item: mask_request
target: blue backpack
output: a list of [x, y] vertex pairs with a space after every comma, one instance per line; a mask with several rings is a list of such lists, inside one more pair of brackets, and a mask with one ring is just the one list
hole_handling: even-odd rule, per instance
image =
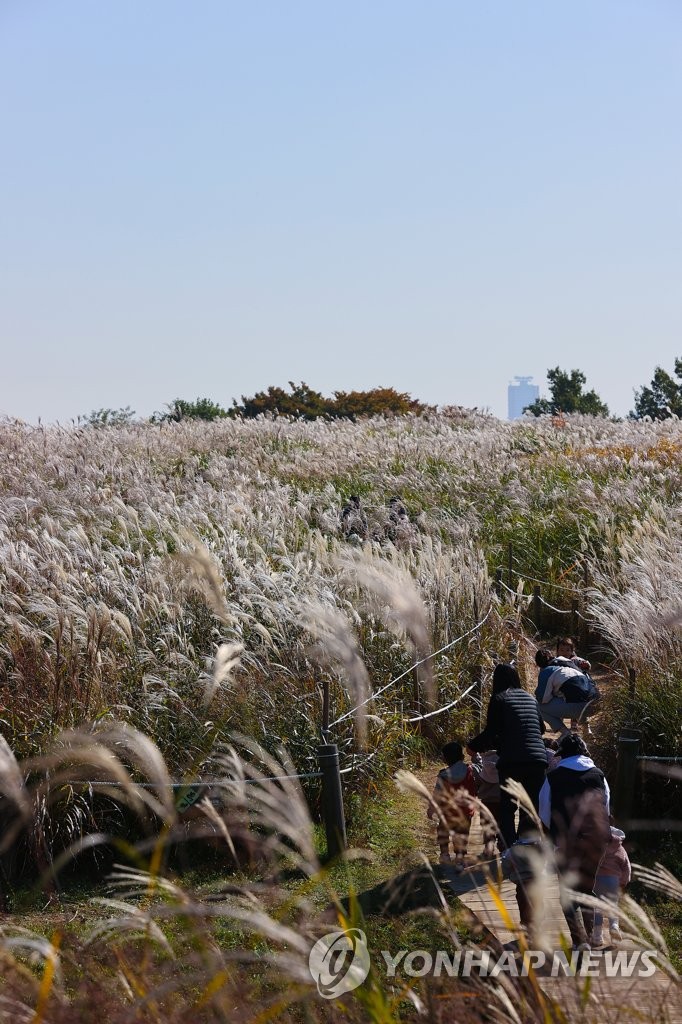
[[561, 688], [561, 692], [568, 703], [581, 703], [590, 701], [600, 696], [598, 688], [590, 676], [586, 673], [574, 676], [564, 682]]

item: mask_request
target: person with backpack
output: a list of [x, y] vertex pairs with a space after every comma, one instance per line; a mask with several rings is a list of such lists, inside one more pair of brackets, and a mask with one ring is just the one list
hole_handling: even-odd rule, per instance
[[539, 815], [555, 846], [562, 902], [574, 949], [589, 949], [594, 926], [594, 910], [580, 903], [573, 893], [594, 895], [596, 876], [611, 837], [609, 818], [609, 788], [603, 773], [594, 763], [584, 742], [576, 733], [569, 733], [561, 737], [558, 744], [559, 764], [549, 772], [539, 795]]
[[587, 718], [588, 708], [599, 698], [599, 691], [590, 676], [576, 666], [573, 660], [563, 657], [554, 657], [548, 649], [542, 648], [536, 652], [535, 661], [540, 670], [535, 693], [543, 720], [554, 730], [566, 735], [570, 730], [564, 723], [564, 719], [570, 719], [572, 723]]

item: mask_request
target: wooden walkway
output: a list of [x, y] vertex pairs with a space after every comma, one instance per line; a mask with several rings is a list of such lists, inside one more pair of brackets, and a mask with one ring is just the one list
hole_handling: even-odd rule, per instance
[[[682, 1024], [682, 985], [658, 969], [652, 977], [606, 977], [606, 959], [603, 954], [598, 957], [599, 976], [589, 977], [551, 977], [548, 966], [537, 971], [541, 986], [548, 999], [559, 1002], [569, 1021], [587, 1024], [626, 1024], [648, 1022], [652, 1024]], [[552, 951], [561, 951], [567, 944], [570, 951], [571, 940], [561, 906], [557, 876], [548, 874], [541, 881], [541, 913], [538, 922], [538, 932], [544, 948], [550, 951], [547, 960], [552, 961]], [[503, 945], [513, 942], [519, 934], [510, 930], [487, 885], [461, 895], [460, 900], [480, 922]], [[515, 927], [519, 927], [519, 915], [515, 895], [515, 885], [504, 881], [499, 890], [506, 912]], [[476, 815], [470, 835], [469, 851], [474, 855], [482, 850], [481, 832]], [[625, 938], [612, 953], [622, 950], [632, 952], [641, 947]]]

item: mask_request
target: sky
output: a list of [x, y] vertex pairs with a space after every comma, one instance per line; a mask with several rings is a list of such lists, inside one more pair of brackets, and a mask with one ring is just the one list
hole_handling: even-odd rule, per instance
[[269, 386], [304, 381], [321, 392], [391, 386], [430, 403], [485, 407], [505, 417], [507, 384], [514, 375], [533, 375], [542, 386], [548, 367], [579, 368], [617, 415], [632, 409], [634, 389], [682, 354], [682, 6], [678, 0], [422, 0], [201, 0], [118, 0], [111, 4], [82, 0], [0, 0], [0, 355], [0, 414], [65, 423], [94, 409], [129, 406], [144, 416], [177, 398], [208, 397], [224, 405]]

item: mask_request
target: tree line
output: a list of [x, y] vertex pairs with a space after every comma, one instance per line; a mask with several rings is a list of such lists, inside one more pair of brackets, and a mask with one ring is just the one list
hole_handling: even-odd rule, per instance
[[[153, 414], [150, 419], [156, 423], [178, 422], [188, 419], [211, 421], [228, 417], [249, 419], [264, 414], [279, 415], [312, 420], [319, 418], [353, 420], [380, 415], [421, 415], [436, 408], [391, 387], [380, 387], [365, 391], [335, 391], [330, 399], [304, 383], [289, 382], [289, 390], [274, 385], [249, 397], [242, 395], [240, 403], [233, 399], [231, 408], [225, 408], [208, 398], [198, 398], [194, 401], [178, 398], [167, 404], [165, 410]], [[120, 426], [133, 422], [136, 414], [129, 406], [121, 409], [98, 409], [81, 418], [87, 424], [97, 426]]]
[[[296, 384], [290, 381], [289, 390], [276, 386], [270, 386], [250, 397], [242, 395], [240, 404], [235, 399], [227, 409], [207, 397], [190, 400], [175, 398], [162, 412], [155, 412], [149, 419], [156, 423], [180, 422], [187, 419], [210, 421], [227, 417], [254, 418], [263, 414], [280, 415], [313, 420], [318, 418], [355, 420], [378, 415], [422, 415], [436, 408], [391, 387], [381, 387], [365, 391], [335, 391], [330, 399], [303, 382]], [[594, 389], [586, 390], [586, 375], [577, 369], [566, 371], [557, 366], [547, 370], [548, 397], [539, 398], [523, 410], [535, 416], [578, 413], [607, 417], [610, 411]], [[682, 417], [682, 358], [676, 358], [674, 366], [674, 377], [658, 365], [649, 384], [635, 390], [635, 405], [628, 417], [635, 419], [650, 418], [658, 421], [675, 416]], [[79, 418], [79, 422], [94, 426], [122, 426], [134, 422], [137, 414], [129, 407], [118, 409], [99, 409]]]
[[[536, 416], [578, 413], [605, 417], [609, 415], [608, 407], [593, 389], [588, 391], [583, 389], [587, 382], [585, 375], [577, 368], [567, 372], [558, 367], [547, 370], [547, 378], [550, 395], [546, 398], [539, 398], [523, 410]], [[677, 380], [661, 367], [656, 367], [651, 383], [635, 390], [635, 406], [628, 416], [632, 419], [641, 419], [648, 417], [653, 420], [662, 420], [675, 416], [682, 417], [682, 359], [676, 358], [674, 368], [674, 374]]]

